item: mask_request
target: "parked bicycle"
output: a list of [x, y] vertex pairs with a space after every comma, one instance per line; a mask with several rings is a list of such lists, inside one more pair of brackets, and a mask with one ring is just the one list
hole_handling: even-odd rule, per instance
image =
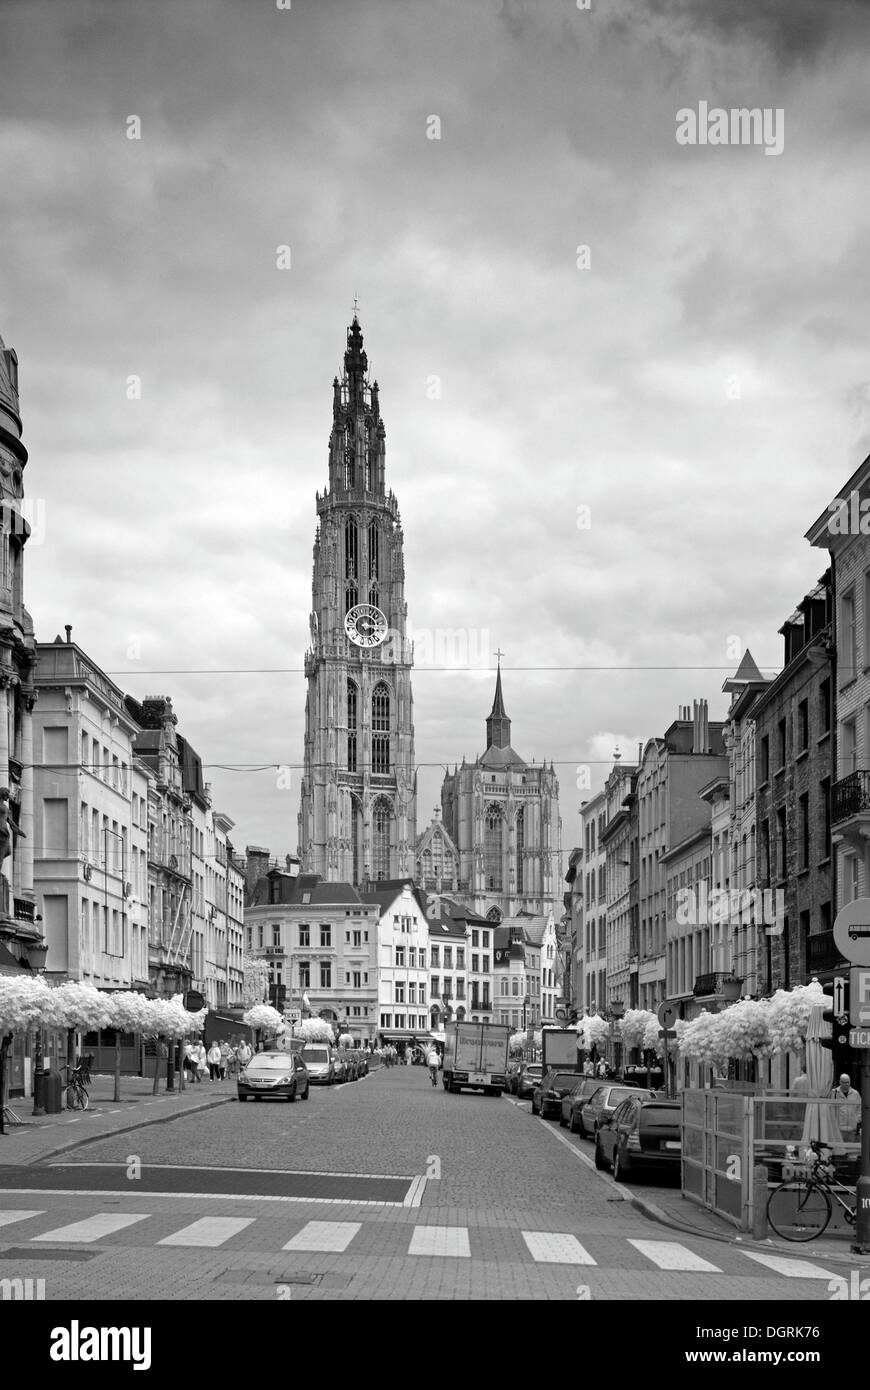
[[794, 1242], [808, 1242], [818, 1237], [825, 1231], [832, 1217], [834, 1201], [842, 1209], [847, 1222], [853, 1226], [856, 1220], [856, 1190], [837, 1180], [830, 1146], [818, 1141], [810, 1141], [805, 1171], [782, 1182], [770, 1195], [767, 1206], [767, 1219], [772, 1230], [783, 1239]]
[[68, 1109], [80, 1108], [86, 1111], [89, 1107], [89, 1099], [86, 1081], [86, 1075], [89, 1079], [89, 1073], [85, 1073], [81, 1063], [73, 1067], [64, 1065], [60, 1070], [70, 1072], [66, 1090], [66, 1100]]

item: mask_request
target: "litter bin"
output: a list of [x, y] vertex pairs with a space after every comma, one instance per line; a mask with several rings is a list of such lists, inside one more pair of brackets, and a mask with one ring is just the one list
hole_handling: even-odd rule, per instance
[[46, 1114], [53, 1114], [60, 1113], [62, 1109], [62, 1086], [60, 1073], [47, 1070], [41, 1074], [37, 1073], [35, 1080], [36, 1086], [36, 1094], [39, 1095], [39, 1081], [42, 1080], [42, 1105]]

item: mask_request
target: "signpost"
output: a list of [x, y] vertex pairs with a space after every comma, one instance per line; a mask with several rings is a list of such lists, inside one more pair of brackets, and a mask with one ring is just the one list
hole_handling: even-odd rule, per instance
[[680, 1015], [681, 1007], [679, 1001], [666, 1000], [658, 1008], [657, 1015], [661, 1028], [659, 1035], [664, 1041], [664, 1068], [665, 1094], [669, 1099], [671, 1095], [670, 1060], [669, 1047], [670, 1039], [675, 1036], [673, 1026]]
[[[856, 1215], [855, 1238], [851, 1248], [854, 1253], [870, 1253], [870, 898], [857, 898], [841, 909], [834, 922], [833, 931], [835, 945], [852, 966], [849, 983], [850, 1020], [853, 1026], [849, 1042], [860, 1049], [862, 1113], [861, 1126], [861, 1165], [856, 1187]], [[835, 988], [833, 1012], [837, 1013], [837, 993]]]

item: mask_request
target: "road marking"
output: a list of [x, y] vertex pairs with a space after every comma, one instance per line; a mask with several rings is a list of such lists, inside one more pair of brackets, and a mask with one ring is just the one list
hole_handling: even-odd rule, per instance
[[199, 1219], [157, 1242], [157, 1245], [193, 1247], [218, 1247], [252, 1223], [254, 1218], [207, 1217]]
[[456, 1227], [425, 1225], [415, 1227], [407, 1254], [414, 1255], [456, 1257], [470, 1257], [469, 1233], [467, 1227]]
[[361, 1223], [347, 1222], [310, 1221], [293, 1238], [281, 1248], [286, 1251], [325, 1252], [343, 1253], [361, 1228]]
[[4, 1226], [19, 1221], [42, 1215], [44, 1211], [38, 1210], [19, 1210], [15, 1211], [0, 1211], [0, 1226]]
[[659, 1268], [665, 1270], [723, 1273], [718, 1267], [699, 1256], [678, 1242], [629, 1239], [629, 1243]]
[[[413, 1182], [415, 1175], [403, 1174], [363, 1173], [327, 1170], [286, 1170], [282, 1168], [245, 1168], [212, 1165], [202, 1166], [187, 1164], [148, 1164], [144, 1165], [148, 1170], [225, 1172], [243, 1175], [249, 1173], [264, 1173], [273, 1174], [280, 1173], [293, 1177], [326, 1177], [349, 1178], [384, 1179]], [[63, 1168], [74, 1169], [80, 1167], [95, 1168], [99, 1167], [112, 1168], [116, 1170], [125, 1169], [125, 1164], [117, 1162], [88, 1160], [80, 1165], [59, 1160], [46, 1165], [51, 1168]]]
[[403, 1205], [407, 1207], [420, 1207], [423, 1193], [427, 1180], [424, 1174], [414, 1178], [414, 1179], [404, 1200]]
[[832, 1272], [808, 1261], [748, 1251], [741, 1252], [749, 1258], [769, 1268], [775, 1272], [789, 1278], [811, 1278], [830, 1279], [835, 1277]]
[[534, 1260], [539, 1263], [593, 1265], [597, 1263], [572, 1234], [543, 1232], [521, 1231], [523, 1238]]
[[[360, 1206], [367, 1207], [404, 1208], [404, 1202], [346, 1197], [311, 1197], [240, 1193], [198, 1193], [185, 1191], [172, 1193], [148, 1193], [154, 1196], [182, 1198], [186, 1200], [213, 1200], [239, 1202], [269, 1202], [300, 1203], [353, 1207]], [[131, 1189], [68, 1189], [44, 1188], [28, 1189], [24, 1188], [0, 1189], [0, 1195], [38, 1195], [43, 1197], [47, 1194], [77, 1197], [101, 1197], [122, 1198], [131, 1196]]]
[[86, 1243], [95, 1241], [146, 1219], [148, 1215], [126, 1215], [107, 1213], [95, 1213], [91, 1217], [64, 1227], [60, 1227], [35, 1237], [34, 1241], [42, 1241], [56, 1243]]

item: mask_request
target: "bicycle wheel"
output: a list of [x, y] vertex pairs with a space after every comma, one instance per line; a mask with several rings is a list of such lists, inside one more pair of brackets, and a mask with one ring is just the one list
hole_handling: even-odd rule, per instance
[[85, 1111], [89, 1109], [89, 1096], [87, 1090], [81, 1087], [78, 1092], [78, 1097], [81, 1108]]
[[67, 1085], [66, 1092], [66, 1103], [68, 1109], [73, 1110], [77, 1107], [77, 1090], [74, 1084], [71, 1083]]
[[783, 1239], [794, 1242], [808, 1242], [821, 1235], [827, 1227], [832, 1215], [831, 1199], [825, 1189], [805, 1179], [792, 1179], [783, 1183], [771, 1193], [767, 1207], [767, 1219], [773, 1231]]

